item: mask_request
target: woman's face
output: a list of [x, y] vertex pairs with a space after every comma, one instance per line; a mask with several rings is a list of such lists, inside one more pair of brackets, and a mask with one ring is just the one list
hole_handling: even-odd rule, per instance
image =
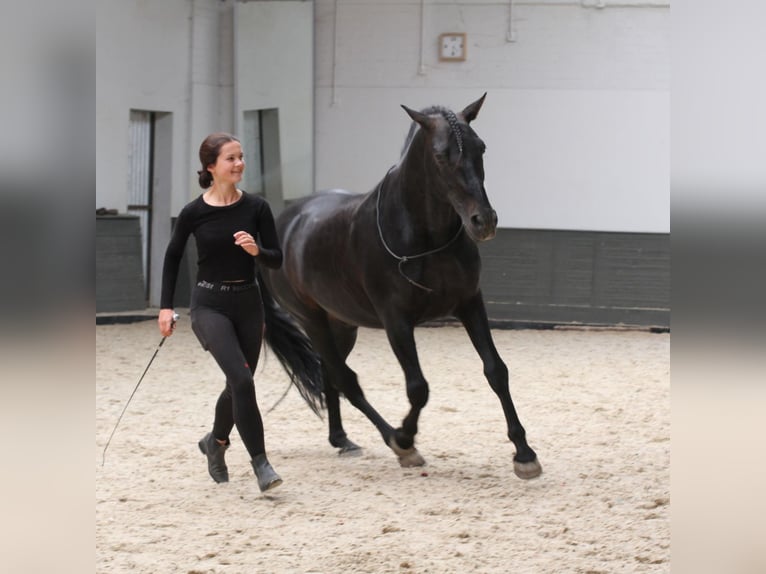
[[221, 184], [231, 184], [235, 185], [241, 181], [245, 167], [242, 149], [239, 142], [233, 141], [223, 145], [217, 158], [216, 163], [209, 166], [208, 171], [213, 175], [214, 183]]

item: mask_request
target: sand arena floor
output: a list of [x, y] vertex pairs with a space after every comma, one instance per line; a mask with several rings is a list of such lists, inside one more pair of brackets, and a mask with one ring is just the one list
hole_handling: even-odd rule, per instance
[[[493, 330], [495, 341], [511, 372], [511, 392], [529, 440], [543, 467], [543, 476], [526, 482], [513, 475], [513, 445], [508, 440], [500, 405], [483, 376], [482, 366], [463, 329], [453, 326], [417, 329], [416, 335], [423, 370], [430, 383], [430, 399], [421, 416], [417, 445], [428, 465], [403, 470], [369, 421], [346, 402], [342, 407], [348, 436], [366, 449], [360, 458], [340, 458], [327, 441], [326, 423], [311, 413], [294, 390], [264, 419], [269, 457], [285, 483], [267, 495], [260, 494], [244, 447], [235, 431], [227, 457], [231, 482], [218, 486], [210, 479], [196, 442], [211, 427], [213, 406], [224, 380], [216, 364], [199, 346], [184, 314], [175, 335], [164, 344], [123, 418], [101, 466], [103, 448], [116, 421], [161, 338], [154, 321], [97, 326], [96, 435], [94, 455], [96, 479], [96, 572], [101, 573], [419, 573], [575, 573], [670, 572], [670, 428], [669, 335], [627, 330]], [[408, 408], [401, 372], [382, 331], [362, 330], [350, 360], [371, 403], [396, 426]], [[287, 377], [267, 349], [256, 374], [256, 388], [262, 413], [274, 405], [286, 389]]]

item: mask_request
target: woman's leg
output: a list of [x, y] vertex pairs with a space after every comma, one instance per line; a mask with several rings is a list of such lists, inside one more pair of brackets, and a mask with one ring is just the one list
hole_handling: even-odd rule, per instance
[[[247, 392], [232, 395], [234, 412], [246, 412], [248, 419], [257, 423], [257, 434], [251, 434], [243, 430], [237, 422], [237, 427], [252, 459], [265, 452], [263, 424], [261, 414], [258, 406], [254, 380], [254, 374], [260, 358], [263, 336], [264, 314], [262, 302], [258, 288], [240, 293], [234, 294], [231, 300], [233, 304], [230, 314], [236, 334], [238, 345], [241, 350], [249, 376], [248, 379]], [[239, 415], [235, 415], [235, 420], [239, 420]]]
[[256, 403], [255, 391], [253, 379], [253, 368], [240, 345], [240, 339], [234, 324], [228, 316], [208, 308], [196, 309], [196, 316], [193, 322], [195, 332], [216, 361], [226, 377], [226, 387], [216, 403], [216, 415], [213, 428], [213, 435], [218, 439], [226, 439], [234, 424], [252, 458], [264, 452], [263, 428], [262, 419]]
[[[264, 309], [259, 290], [254, 289], [244, 293], [236, 299], [236, 310], [233, 316], [239, 342], [246, 358], [250, 373], [253, 375], [257, 366], [261, 349], [264, 331]], [[267, 459], [263, 442], [263, 433], [261, 429], [259, 448], [260, 452], [256, 454], [254, 450], [248, 449], [252, 457], [251, 463], [258, 480], [260, 491], [266, 491], [276, 487], [282, 483], [282, 479], [275, 471]], [[261, 416], [253, 394], [253, 406], [260, 422]]]

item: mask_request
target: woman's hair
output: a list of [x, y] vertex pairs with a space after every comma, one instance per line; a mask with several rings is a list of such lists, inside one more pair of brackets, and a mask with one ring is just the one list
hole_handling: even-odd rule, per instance
[[206, 189], [212, 185], [213, 181], [212, 174], [207, 170], [208, 166], [216, 163], [219, 154], [223, 145], [230, 142], [239, 142], [240, 140], [233, 135], [223, 132], [219, 132], [208, 135], [202, 143], [199, 150], [199, 156], [202, 167], [198, 172], [198, 180], [201, 188]]

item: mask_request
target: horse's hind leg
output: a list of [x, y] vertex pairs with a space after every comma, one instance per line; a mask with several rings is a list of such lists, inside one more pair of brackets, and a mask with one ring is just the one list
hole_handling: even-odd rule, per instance
[[[331, 445], [339, 449], [338, 454], [342, 456], [352, 456], [361, 454], [362, 448], [349, 439], [343, 427], [341, 418], [339, 394], [333, 383], [325, 385], [325, 400], [328, 412], [329, 426], [329, 441]], [[356, 341], [358, 328], [331, 328], [336, 348], [340, 356], [345, 360], [351, 352]], [[323, 376], [325, 381], [331, 381], [332, 374], [323, 364]]]
[[334, 446], [346, 444], [343, 439], [349, 442], [342, 427], [338, 394], [342, 393], [350, 403], [362, 412], [377, 428], [386, 443], [395, 431], [367, 401], [359, 385], [356, 373], [344, 362], [356, 339], [355, 327], [353, 333], [344, 337], [338, 334], [343, 330], [337, 326], [333, 327], [325, 314], [314, 313], [310, 320], [303, 323], [304, 328], [312, 343], [313, 348], [321, 356], [325, 381], [336, 391], [326, 396], [330, 425], [330, 441]]
[[499, 355], [493, 342], [482, 297], [480, 293], [460, 309], [457, 316], [464, 326], [484, 365], [484, 373], [491, 387], [500, 400], [506, 418], [509, 439], [513, 442], [516, 448], [516, 453], [514, 457], [514, 471], [519, 478], [527, 479], [539, 476], [542, 472], [542, 468], [537, 459], [536, 454], [527, 443], [525, 431], [518, 417], [509, 391], [507, 367]]
[[[349, 439], [342, 425], [342, 421], [340, 409], [340, 400], [339, 393], [332, 384], [327, 384], [324, 389], [325, 399], [328, 414], [329, 434], [328, 439], [331, 445], [339, 449], [338, 454], [341, 456], [352, 456], [361, 454], [362, 448], [358, 445]], [[330, 374], [323, 368], [324, 381], [330, 381]]]

